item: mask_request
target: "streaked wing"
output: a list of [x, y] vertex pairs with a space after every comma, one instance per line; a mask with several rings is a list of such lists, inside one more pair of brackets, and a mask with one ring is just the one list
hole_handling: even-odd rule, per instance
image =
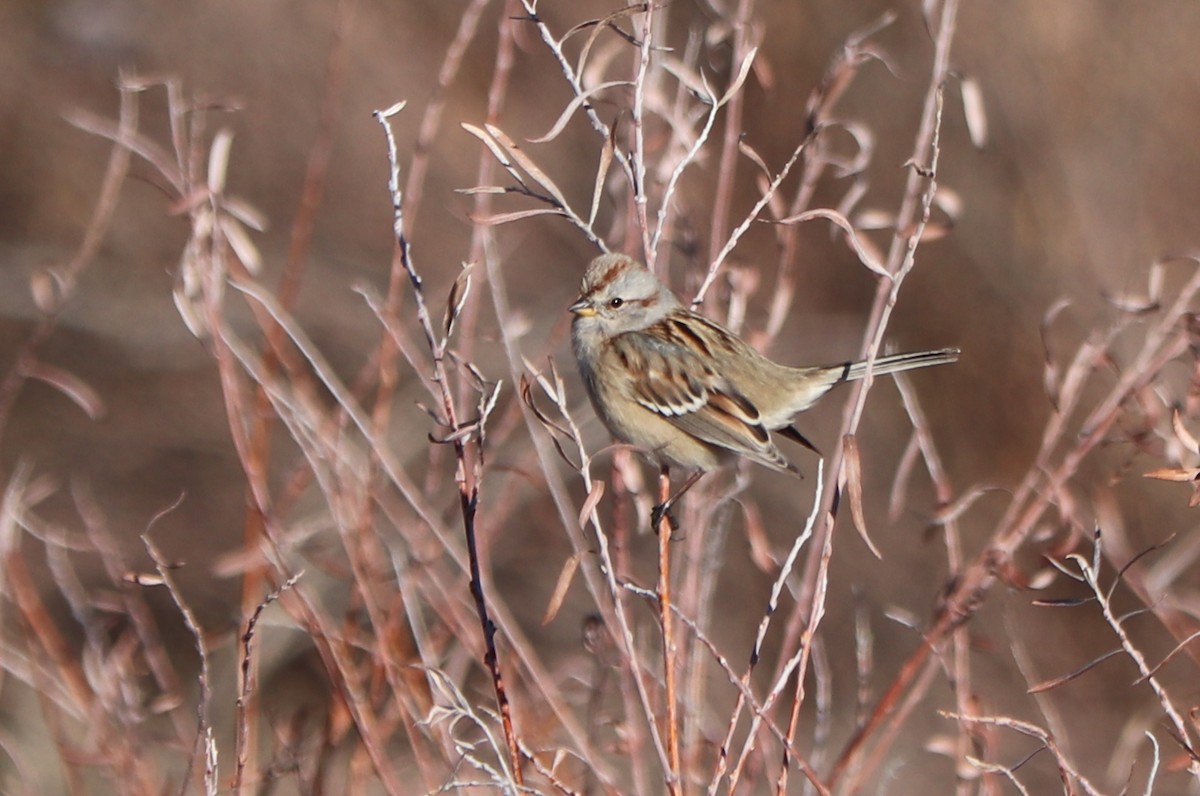
[[626, 333], [613, 338], [611, 350], [617, 365], [629, 373], [631, 396], [638, 404], [668, 420], [682, 431], [705, 442], [778, 469], [793, 469], [773, 444], [757, 408], [709, 365], [710, 345], [721, 345], [721, 340], [704, 340], [683, 324], [669, 318], [643, 331]]

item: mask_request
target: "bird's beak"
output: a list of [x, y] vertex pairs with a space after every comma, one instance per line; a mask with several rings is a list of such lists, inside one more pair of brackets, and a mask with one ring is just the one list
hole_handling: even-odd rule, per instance
[[568, 308], [570, 312], [577, 316], [582, 318], [591, 317], [597, 314], [596, 310], [586, 298], [581, 297]]

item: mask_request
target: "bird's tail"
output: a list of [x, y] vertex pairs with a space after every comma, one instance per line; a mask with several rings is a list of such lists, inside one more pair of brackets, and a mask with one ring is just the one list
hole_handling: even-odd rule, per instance
[[[798, 369], [794, 371], [796, 384], [793, 401], [784, 414], [789, 418], [793, 415], [808, 408], [835, 385], [864, 378], [867, 370], [867, 361], [860, 361], [820, 367]], [[873, 363], [872, 374], [879, 375], [950, 363], [958, 359], [960, 352], [958, 348], [946, 348], [929, 351], [880, 356]], [[773, 425], [780, 425], [780, 418], [773, 418]]]
[[[937, 350], [890, 355], [879, 357], [874, 361], [872, 373], [876, 375], [898, 372], [931, 366], [953, 363], [959, 358], [960, 350], [956, 348], [946, 348]], [[866, 361], [860, 361], [830, 368], [834, 370], [840, 367], [843, 373], [835, 382], [859, 380], [866, 375], [867, 365]]]

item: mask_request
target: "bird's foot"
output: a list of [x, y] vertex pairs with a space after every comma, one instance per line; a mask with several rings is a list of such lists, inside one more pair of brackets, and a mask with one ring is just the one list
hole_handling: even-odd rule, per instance
[[668, 523], [673, 539], [675, 533], [680, 527], [678, 522], [671, 511], [671, 505], [669, 504], [657, 504], [652, 507], [651, 514], [651, 527], [655, 534], [659, 534], [664, 515]]

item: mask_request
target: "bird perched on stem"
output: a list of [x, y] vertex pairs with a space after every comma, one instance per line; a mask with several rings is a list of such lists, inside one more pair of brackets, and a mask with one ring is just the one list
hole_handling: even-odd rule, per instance
[[[772, 431], [811, 447], [791, 422], [837, 384], [863, 378], [867, 372], [866, 362], [794, 368], [771, 361], [721, 325], [690, 310], [644, 266], [626, 255], [608, 254], [593, 259], [585, 273], [579, 298], [571, 305], [573, 349], [588, 395], [600, 419], [616, 439], [647, 451], [665, 470], [671, 463], [697, 472], [655, 513], [657, 518], [705, 472], [741, 456], [777, 470], [798, 472], [775, 446]], [[874, 361], [872, 372], [877, 375], [954, 362], [960, 354], [956, 347], [931, 351], [883, 356]]]

